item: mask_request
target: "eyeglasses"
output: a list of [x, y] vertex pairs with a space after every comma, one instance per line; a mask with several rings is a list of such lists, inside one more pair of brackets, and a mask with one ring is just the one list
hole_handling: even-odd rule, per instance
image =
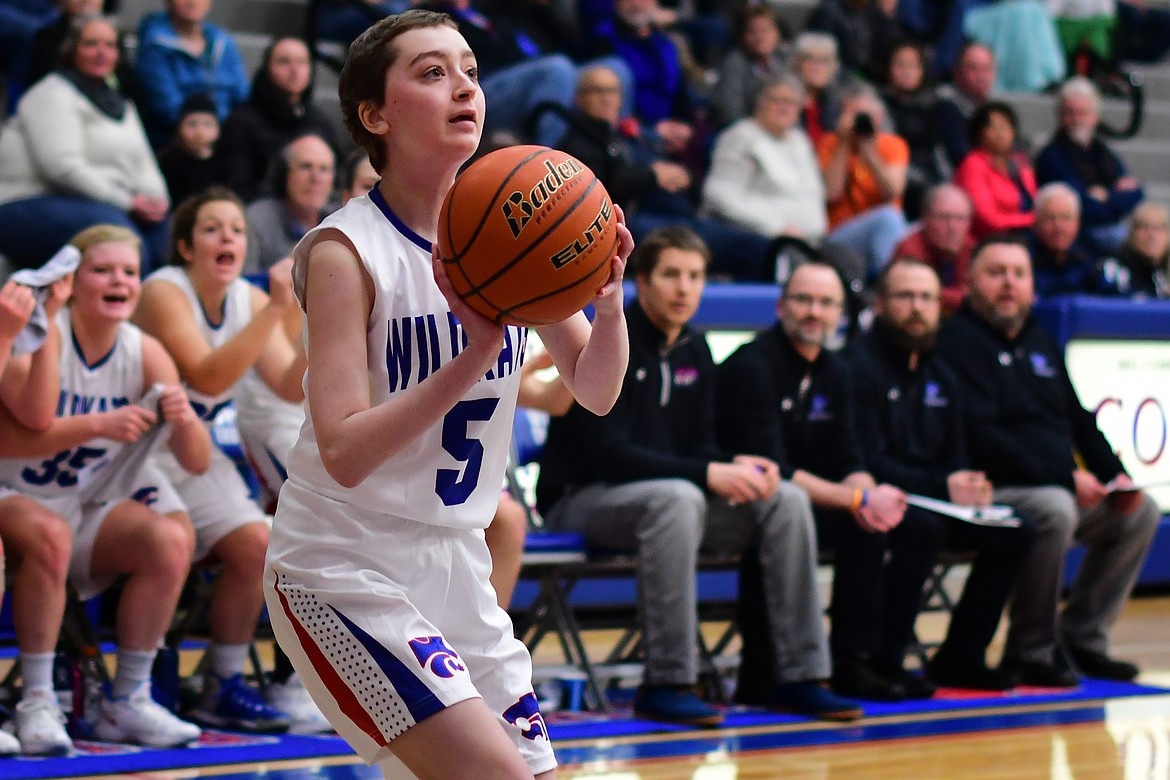
[[825, 309], [835, 309], [843, 307], [843, 301], [829, 297], [817, 297], [807, 294], [799, 294], [786, 295], [785, 300], [793, 304], [804, 307], [811, 307], [816, 304]]
[[927, 292], [917, 292], [909, 290], [890, 292], [886, 297], [891, 300], [907, 303], [911, 303], [917, 300], [925, 304], [937, 303], [941, 299], [938, 294]]
[[607, 94], [621, 94], [621, 86], [587, 86], [580, 89], [580, 94], [584, 95]]
[[1136, 221], [1133, 226], [1135, 230], [1140, 229], [1163, 231], [1170, 230], [1170, 225], [1162, 222], [1152, 222]]

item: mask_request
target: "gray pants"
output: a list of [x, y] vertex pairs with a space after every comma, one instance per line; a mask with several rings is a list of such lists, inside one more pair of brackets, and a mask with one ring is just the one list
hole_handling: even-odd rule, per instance
[[750, 546], [760, 557], [772, 640], [777, 661], [776, 682], [793, 682], [828, 677], [830, 669], [822, 606], [815, 579], [818, 556], [810, 499], [802, 489], [784, 481], [772, 499], [735, 506], [718, 497], [709, 498], [696, 484], [680, 479], [658, 479], [615, 485], [595, 485], [575, 490], [560, 499], [545, 518], [552, 528], [582, 532], [589, 547], [636, 553], [639, 617], [644, 634], [646, 661], [644, 679], [647, 684], [694, 684], [698, 674], [696, 591], [695, 573], [699, 551], [724, 554], [745, 552]]
[[[1009, 504], [1035, 521], [1037, 529], [1034, 545], [1021, 570], [1010, 609], [1010, 627], [1003, 657], [1015, 661], [1052, 663], [1056, 641], [1091, 652], [1106, 653], [1108, 645], [1108, 633], [1133, 589], [1162, 513], [1147, 494], [1138, 509], [1127, 515], [1112, 510], [1108, 501], [1088, 511], [1078, 507], [1074, 494], [1061, 486], [1003, 487], [994, 492], [995, 503]], [[1086, 546], [1087, 552], [1062, 614], [1059, 610], [1067, 552], [1076, 542]]]

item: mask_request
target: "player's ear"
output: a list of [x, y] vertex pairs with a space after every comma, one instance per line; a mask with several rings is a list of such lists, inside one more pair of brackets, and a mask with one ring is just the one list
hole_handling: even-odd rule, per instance
[[382, 135], [389, 131], [389, 124], [380, 113], [382, 107], [373, 101], [362, 101], [358, 107], [358, 116], [364, 128], [369, 132], [375, 135]]

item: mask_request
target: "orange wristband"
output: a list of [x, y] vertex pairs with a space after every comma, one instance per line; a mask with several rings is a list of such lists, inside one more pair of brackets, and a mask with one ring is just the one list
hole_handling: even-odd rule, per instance
[[850, 510], [856, 512], [864, 505], [865, 492], [861, 488], [856, 488], [850, 503]]

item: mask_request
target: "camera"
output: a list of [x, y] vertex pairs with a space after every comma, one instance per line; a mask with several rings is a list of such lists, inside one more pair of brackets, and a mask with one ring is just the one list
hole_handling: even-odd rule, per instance
[[868, 113], [860, 112], [855, 115], [853, 127], [853, 133], [855, 136], [868, 137], [875, 135], [875, 127], [872, 116]]

